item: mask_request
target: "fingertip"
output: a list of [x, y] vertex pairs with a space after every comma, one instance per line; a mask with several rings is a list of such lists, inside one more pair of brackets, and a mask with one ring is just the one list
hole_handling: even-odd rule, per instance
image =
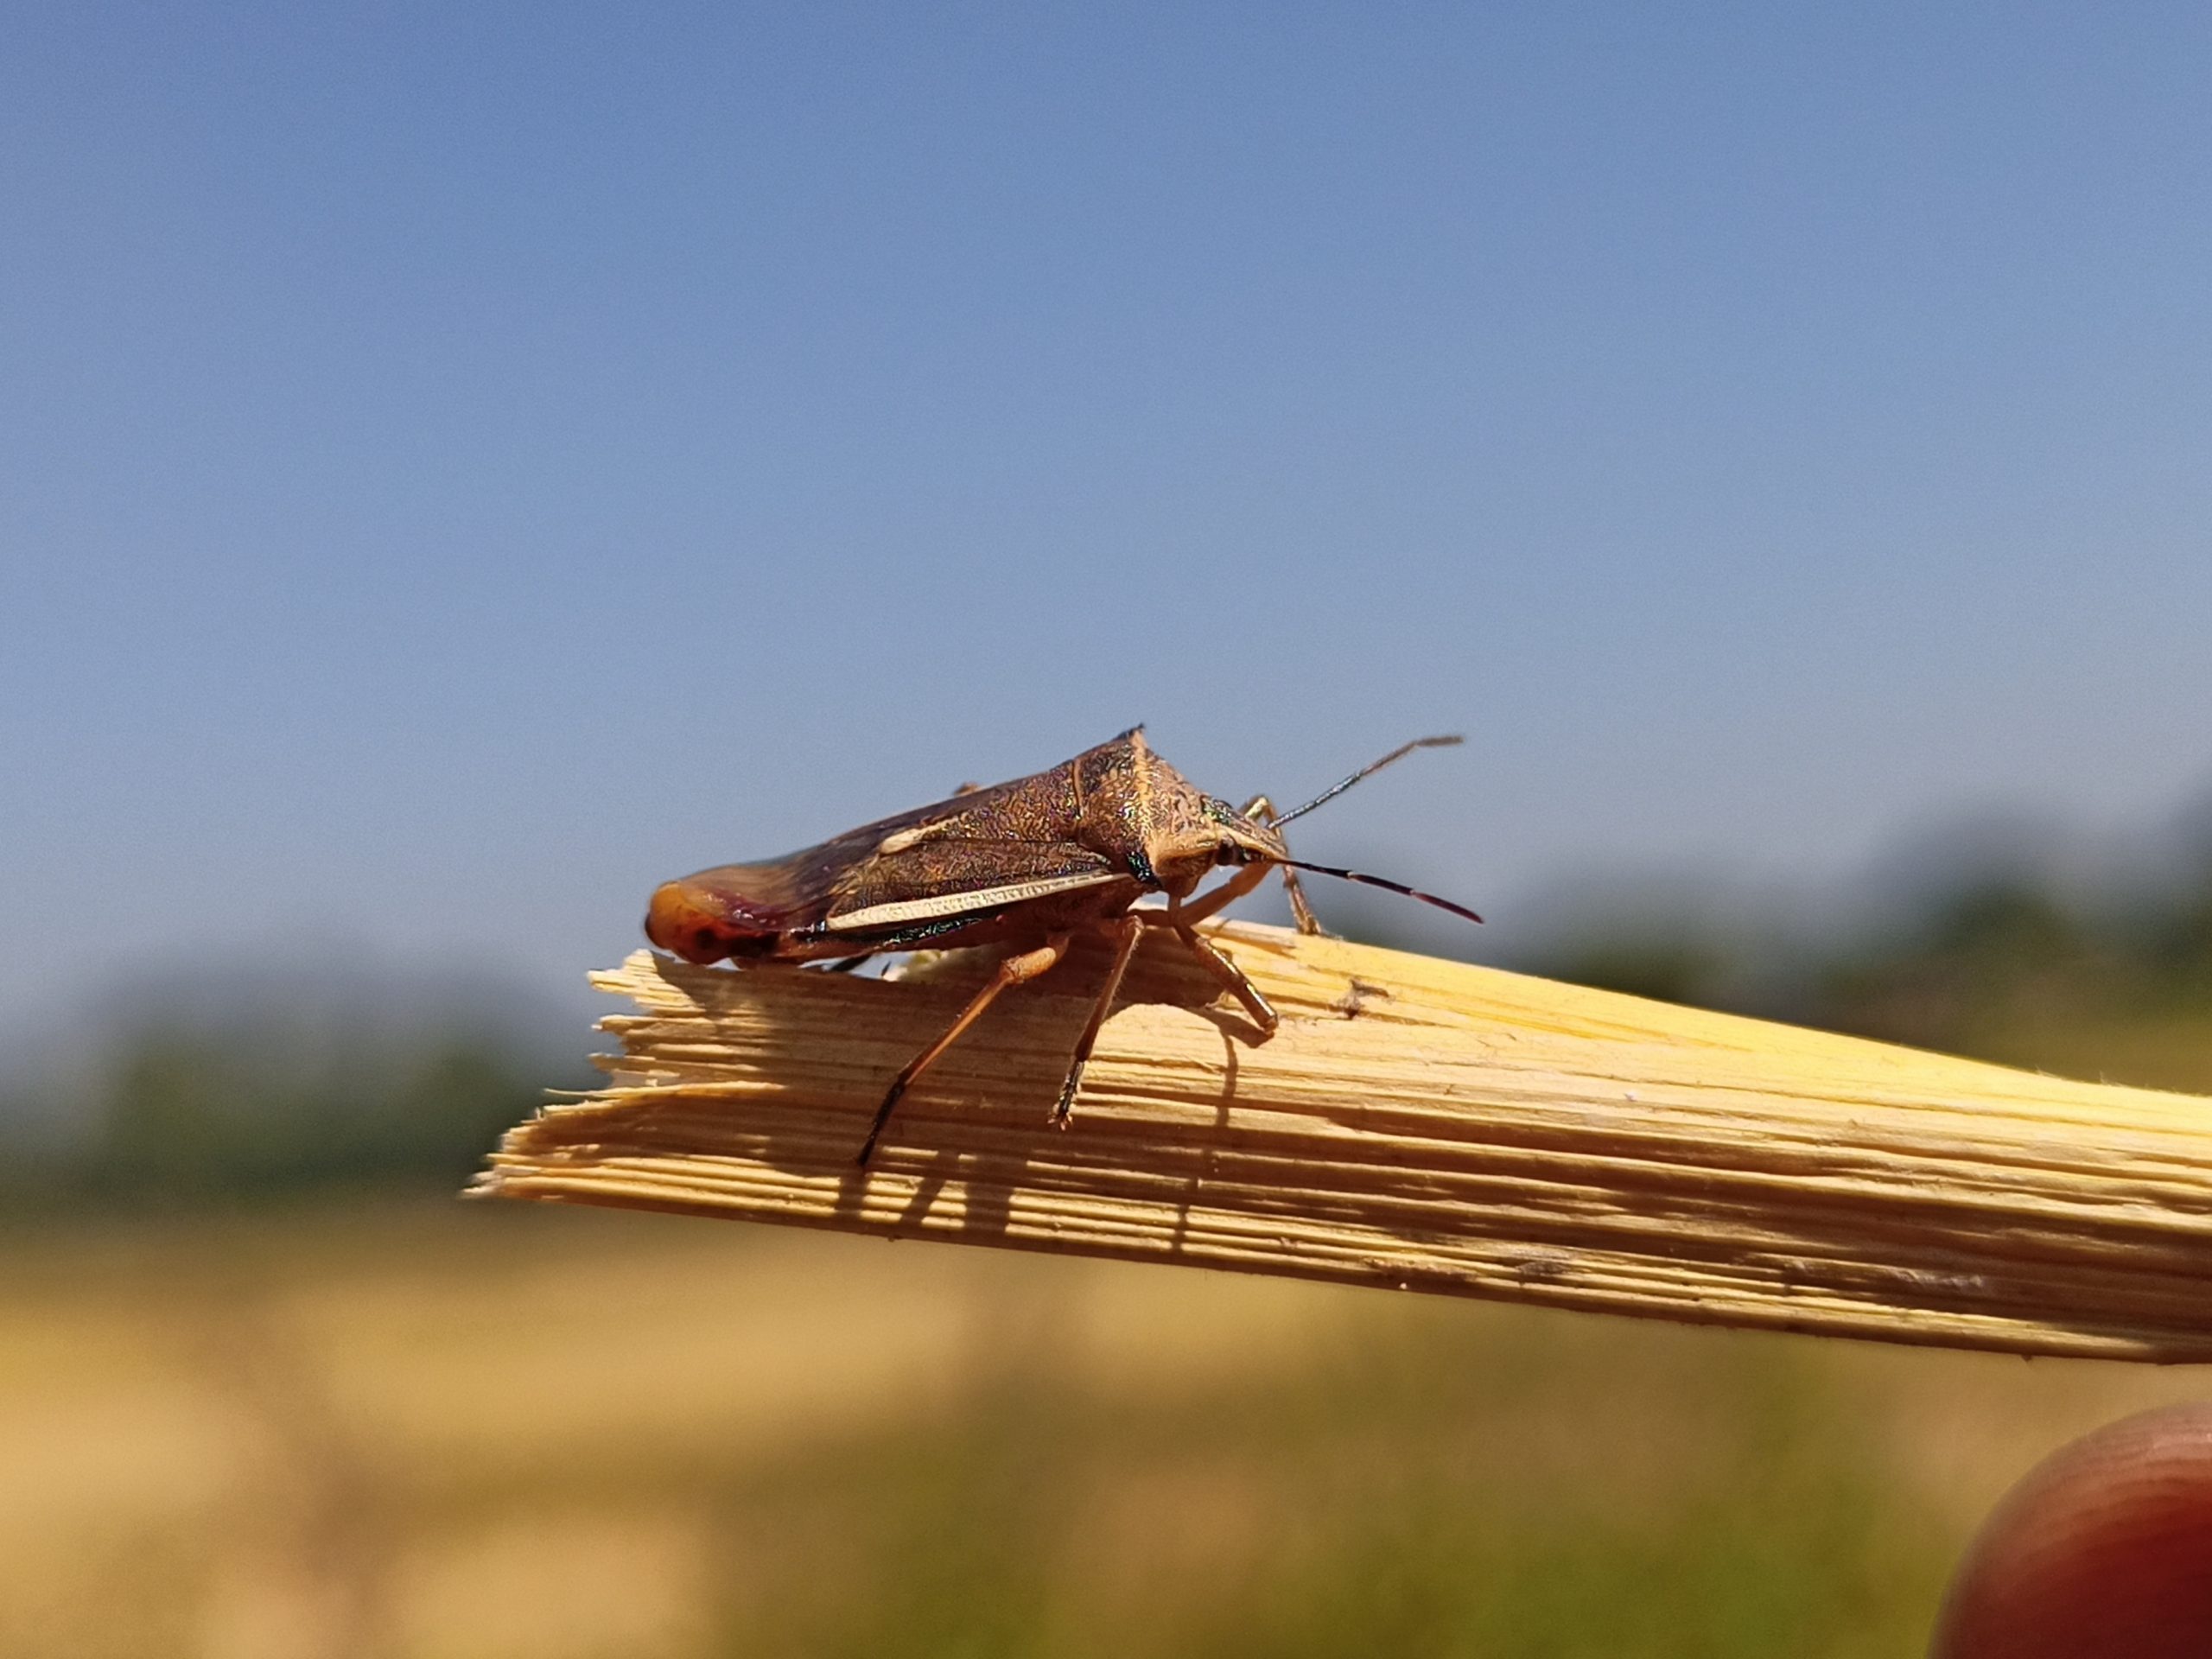
[[2061, 1449], [2036, 1467], [2005, 1496], [1967, 1548], [1938, 1619], [1930, 1659], [2200, 1659], [2212, 1652], [2212, 1402], [2151, 1411], [2107, 1426]]

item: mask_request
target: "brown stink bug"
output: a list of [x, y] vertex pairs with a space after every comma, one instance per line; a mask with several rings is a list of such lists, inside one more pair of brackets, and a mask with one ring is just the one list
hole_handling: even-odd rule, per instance
[[[693, 963], [829, 961], [847, 969], [878, 953], [993, 944], [1011, 950], [954, 1023], [893, 1078], [857, 1157], [867, 1166], [900, 1096], [1005, 988], [1036, 979], [1058, 963], [1077, 931], [1099, 931], [1113, 940], [1112, 964], [1072, 1056], [1051, 1122], [1065, 1128], [1087, 1061], [1143, 928], [1166, 927], [1269, 1035], [1279, 1018], [1261, 992], [1196, 926], [1280, 869], [1301, 932], [1320, 931], [1294, 872], [1306, 870], [1384, 887], [1480, 922], [1471, 910], [1391, 880], [1291, 858], [1280, 829], [1415, 748], [1459, 743], [1458, 736], [1421, 738], [1402, 747], [1290, 812], [1278, 814], [1264, 796], [1238, 810], [1199, 791], [1149, 748], [1139, 727], [1047, 771], [999, 785], [974, 788], [772, 861], [716, 867], [658, 887], [644, 925], [652, 943]], [[1224, 866], [1236, 873], [1201, 898], [1190, 898], [1208, 872]], [[1165, 906], [1133, 908], [1147, 894], [1165, 895]]]

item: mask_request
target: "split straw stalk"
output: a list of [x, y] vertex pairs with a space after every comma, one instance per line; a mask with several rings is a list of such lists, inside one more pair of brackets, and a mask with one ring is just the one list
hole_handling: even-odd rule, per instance
[[511, 1130], [474, 1190], [486, 1196], [607, 1205], [1260, 1272], [1712, 1323], [2035, 1353], [2174, 1361], [2212, 1360], [2212, 1100], [2071, 1081], [1245, 924], [1213, 932], [1284, 1016], [1266, 1043], [1173, 940], [1147, 936], [1085, 1076], [1071, 1129], [1054, 1132], [1046, 1116], [1105, 962], [1087, 944], [1042, 982], [1005, 995], [904, 1100], [871, 1168], [853, 1165], [867, 1123], [891, 1075], [949, 1023], [988, 968], [966, 952], [895, 982], [784, 969], [704, 969], [640, 952], [594, 982], [639, 1007], [603, 1022], [621, 1041], [609, 1086]]

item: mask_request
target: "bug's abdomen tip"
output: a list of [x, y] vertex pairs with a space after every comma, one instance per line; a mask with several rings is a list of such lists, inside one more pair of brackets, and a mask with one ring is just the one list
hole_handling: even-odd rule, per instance
[[742, 932], [732, 927], [725, 908], [712, 893], [686, 880], [663, 883], [652, 894], [643, 928], [649, 940], [657, 947], [696, 964], [709, 964], [730, 956], [742, 944]]

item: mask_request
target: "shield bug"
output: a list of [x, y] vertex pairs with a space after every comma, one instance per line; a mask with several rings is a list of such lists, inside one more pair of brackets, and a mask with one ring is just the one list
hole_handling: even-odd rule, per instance
[[[1149, 748], [1139, 727], [1047, 771], [995, 785], [967, 788], [944, 800], [866, 825], [777, 861], [716, 867], [661, 886], [652, 895], [644, 929], [653, 944], [693, 963], [820, 962], [844, 969], [880, 953], [987, 944], [1009, 947], [995, 971], [949, 1027], [893, 1078], [856, 1157], [868, 1165], [900, 1097], [1004, 989], [1039, 978], [1062, 960], [1077, 931], [1104, 933], [1114, 949], [1105, 981], [1074, 1050], [1051, 1121], [1066, 1126], [1084, 1067], [1144, 928], [1167, 928], [1268, 1036], [1280, 1020], [1262, 993], [1196, 926], [1280, 870], [1300, 931], [1320, 931], [1295, 874], [1300, 869], [1387, 888], [1480, 922], [1472, 910], [1389, 880], [1292, 858], [1281, 828], [1416, 748], [1458, 744], [1458, 736], [1422, 738], [1404, 745], [1290, 812], [1278, 813], [1264, 795], [1237, 809], [1198, 790]], [[1235, 872], [1201, 898], [1192, 895], [1211, 870]], [[1134, 908], [1147, 894], [1164, 897], [1164, 906]]]

